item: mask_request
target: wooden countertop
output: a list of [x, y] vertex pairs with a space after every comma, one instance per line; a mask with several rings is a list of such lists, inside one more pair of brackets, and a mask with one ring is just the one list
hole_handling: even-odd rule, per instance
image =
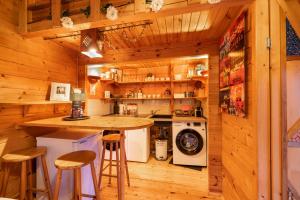
[[207, 120], [207, 119], [200, 117], [179, 117], [173, 116], [172, 121], [175, 122], [206, 122]]
[[152, 126], [154, 122], [152, 119], [145, 118], [131, 117], [108, 117], [92, 116], [91, 118], [86, 120], [72, 121], [63, 121], [62, 119], [63, 117], [50, 118], [46, 119], [31, 121], [20, 124], [19, 126], [24, 127], [45, 127], [66, 128], [77, 128], [88, 129], [111, 130], [131, 130], [145, 128]]
[[[172, 116], [172, 118], [150, 118], [154, 115], [148, 114], [142, 114], [137, 116], [134, 118], [138, 117], [152, 119], [153, 121], [157, 121], [174, 122], [207, 122], [207, 119], [206, 119], [202, 117], [184, 117]], [[128, 117], [125, 115], [114, 114], [110, 114], [105, 116], [122, 117]], [[170, 114], [165, 114], [168, 115]], [[162, 115], [164, 115], [163, 113]]]

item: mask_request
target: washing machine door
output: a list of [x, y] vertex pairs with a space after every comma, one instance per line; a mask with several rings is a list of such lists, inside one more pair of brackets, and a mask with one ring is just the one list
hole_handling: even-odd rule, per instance
[[202, 136], [196, 131], [192, 129], [185, 129], [181, 131], [180, 131], [177, 136], [176, 139], [176, 145], [179, 150], [183, 153], [187, 155], [195, 155], [199, 153], [203, 148], [204, 141], [203, 140]]

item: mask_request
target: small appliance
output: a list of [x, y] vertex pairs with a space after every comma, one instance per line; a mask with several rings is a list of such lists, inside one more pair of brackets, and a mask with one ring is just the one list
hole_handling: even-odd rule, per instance
[[177, 122], [173, 124], [172, 128], [173, 130], [173, 164], [183, 165], [202, 166], [207, 166], [207, 143], [206, 122]]

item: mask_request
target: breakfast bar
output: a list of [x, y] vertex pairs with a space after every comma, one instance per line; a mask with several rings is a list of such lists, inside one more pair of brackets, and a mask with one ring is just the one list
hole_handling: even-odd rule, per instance
[[125, 194], [124, 190], [125, 184], [124, 185], [125, 179], [125, 170], [124, 172], [125, 166], [125, 149], [124, 145], [125, 135], [124, 135], [126, 130], [132, 130], [144, 128], [148, 128], [153, 125], [154, 121], [151, 119], [145, 118], [123, 117], [122, 118], [118, 117], [107, 117], [93, 116], [88, 119], [79, 121], [64, 121], [62, 117], [51, 118], [45, 119], [26, 122], [19, 125], [21, 127], [36, 127], [59, 128], [69, 128], [88, 129], [103, 130], [107, 130], [120, 131], [121, 136], [120, 149], [120, 178], [121, 182], [120, 187], [120, 193], [118, 197], [119, 200], [125, 200]]

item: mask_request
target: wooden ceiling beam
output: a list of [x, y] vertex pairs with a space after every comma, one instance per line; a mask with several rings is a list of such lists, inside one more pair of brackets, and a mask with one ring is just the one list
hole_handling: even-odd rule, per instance
[[282, 9], [289, 20], [291, 24], [298, 36], [299, 38], [300, 36], [300, 11], [299, 13], [300, 5], [300, 1], [298, 0], [277, 0], [277, 1]]
[[160, 45], [152, 47], [146, 47], [133, 49], [111, 50], [104, 52], [104, 58], [89, 58], [84, 55], [79, 55], [79, 61], [80, 65], [108, 63], [134, 62], [144, 60], [153, 60], [171, 58], [175, 58], [189, 56], [194, 56], [206, 54], [218, 54], [218, 43], [215, 41], [202, 42], [194, 41], [189, 43], [183, 42], [185, 43], [170, 44]]
[[[157, 18], [182, 14], [206, 10], [209, 10], [213, 8], [224, 7], [232, 7], [250, 4], [254, 0], [224, 0], [217, 4], [199, 3], [189, 4], [185, 6], [180, 5], [175, 7], [162, 9], [161, 11], [157, 12], [152, 12], [148, 9], [144, 10], [140, 8], [142, 6], [139, 0], [136, 2], [140, 4], [135, 6], [135, 11], [121, 13], [118, 19], [114, 21], [109, 20], [102, 16], [94, 18], [90, 17], [87, 22], [86, 20], [82, 22], [78, 21], [72, 29], [68, 29], [61, 27], [49, 27], [42, 28], [38, 31], [32, 31], [22, 34], [25, 37], [31, 38], [32, 37], [47, 37], [59, 34], [63, 34], [87, 29], [105, 27], [119, 24], [130, 23], [148, 20], [153, 20]], [[92, 6], [98, 5], [98, 0], [91, 0], [91, 2], [96, 2]], [[96, 12], [95, 9], [91, 8], [92, 12]]]
[[60, 27], [61, 10], [61, 0], [52, 0], [51, 3], [51, 7], [52, 21], [52, 25], [55, 27]]
[[96, 20], [100, 18], [100, 14], [99, 10], [101, 6], [101, 0], [90, 0], [90, 16], [92, 20]]

